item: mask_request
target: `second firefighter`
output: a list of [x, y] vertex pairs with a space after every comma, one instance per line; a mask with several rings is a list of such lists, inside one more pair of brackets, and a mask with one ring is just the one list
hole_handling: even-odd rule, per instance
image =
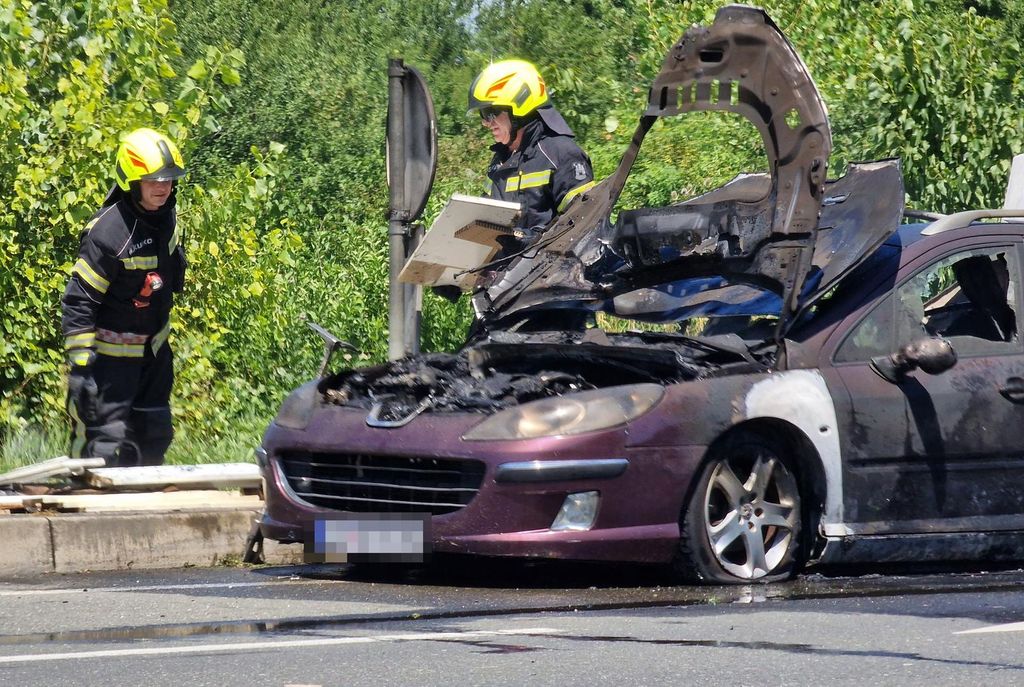
[[62, 300], [62, 327], [70, 364], [68, 409], [73, 421], [71, 457], [103, 457], [107, 466], [160, 465], [173, 436], [169, 398], [173, 381], [172, 353], [168, 340], [173, 295], [183, 289], [186, 261], [175, 209], [177, 180], [185, 174], [185, 165], [176, 145], [165, 135], [142, 127], [126, 136], [118, 149], [114, 166], [115, 184], [105, 202], [82, 231], [78, 256]]

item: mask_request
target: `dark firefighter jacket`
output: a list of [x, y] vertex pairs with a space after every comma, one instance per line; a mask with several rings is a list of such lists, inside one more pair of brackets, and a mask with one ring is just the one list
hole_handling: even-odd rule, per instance
[[558, 214], [562, 212], [572, 199], [594, 186], [592, 166], [589, 158], [575, 142], [573, 132], [559, 113], [552, 106], [538, 109], [538, 116], [525, 126], [522, 143], [517, 151], [513, 152], [503, 144], [495, 144], [491, 148], [495, 153], [487, 172], [491, 185], [489, 196], [494, 199], [521, 203], [524, 209], [518, 226], [531, 234], [543, 228]]
[[[186, 263], [175, 211], [174, 194], [157, 212], [147, 212], [137, 207], [125, 193], [115, 192], [86, 225], [81, 236], [79, 254], [62, 300], [62, 327], [67, 349], [94, 348], [98, 354], [126, 358], [143, 357], [147, 344], [155, 352], [166, 340], [173, 297], [183, 286]], [[136, 304], [147, 302], [143, 288], [150, 273], [156, 273], [162, 282], [161, 288], [152, 292], [145, 307]]]

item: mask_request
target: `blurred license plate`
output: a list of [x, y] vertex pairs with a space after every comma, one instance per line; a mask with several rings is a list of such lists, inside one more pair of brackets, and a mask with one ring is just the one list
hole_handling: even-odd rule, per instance
[[422, 562], [430, 549], [429, 524], [430, 514], [383, 514], [361, 513], [316, 520], [305, 539], [304, 551], [306, 562]]

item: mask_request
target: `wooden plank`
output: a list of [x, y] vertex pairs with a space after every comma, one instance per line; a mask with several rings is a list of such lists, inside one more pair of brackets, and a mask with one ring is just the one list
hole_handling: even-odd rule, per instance
[[81, 474], [84, 469], [91, 468], [101, 468], [105, 463], [103, 458], [92, 458], [74, 459], [67, 456], [62, 456], [16, 469], [0, 475], [0, 484], [21, 484], [39, 481], [44, 481], [50, 477], [67, 474]]
[[141, 467], [99, 468], [86, 470], [85, 476], [89, 484], [97, 488], [157, 489], [173, 486], [183, 489], [253, 488], [260, 487], [260, 475], [258, 466], [251, 463], [224, 463], [218, 464], [145, 466]]
[[32, 497], [24, 497], [40, 503], [44, 509], [73, 510], [84, 512], [136, 511], [143, 510], [173, 510], [193, 508], [240, 508], [245, 507], [262, 508], [262, 501], [259, 496], [214, 490], [197, 490], [195, 491], [68, 495], [52, 495]]
[[36, 496], [19, 495], [4, 495], [0, 496], [0, 509], [5, 510], [19, 510], [23, 508], [26, 501], [33, 500], [37, 500], [42, 497]]

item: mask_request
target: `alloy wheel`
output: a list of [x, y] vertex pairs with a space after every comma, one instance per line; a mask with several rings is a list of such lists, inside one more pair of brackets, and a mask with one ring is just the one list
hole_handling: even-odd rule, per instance
[[786, 560], [795, 536], [799, 530], [800, 510], [800, 496], [796, 479], [780, 459], [764, 448], [756, 448], [752, 454], [720, 459], [714, 468], [706, 488], [704, 502], [704, 523], [711, 550], [719, 565], [726, 571], [737, 578], [753, 580], [769, 575]]

